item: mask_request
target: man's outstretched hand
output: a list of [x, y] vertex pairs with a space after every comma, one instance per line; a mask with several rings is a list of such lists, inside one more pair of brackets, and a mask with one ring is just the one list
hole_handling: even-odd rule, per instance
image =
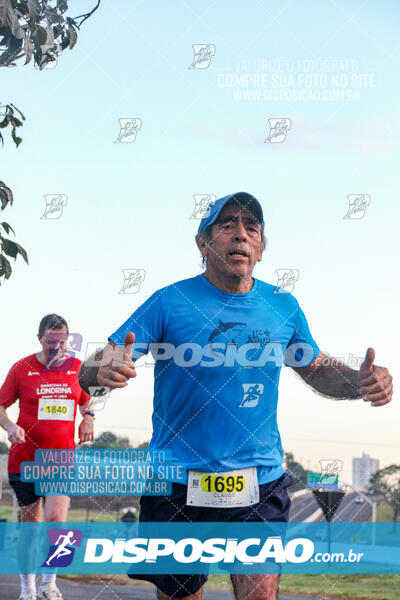
[[365, 358], [359, 369], [359, 389], [365, 402], [371, 402], [371, 406], [381, 406], [391, 401], [393, 388], [392, 383], [392, 378], [389, 372], [386, 368], [374, 365], [375, 352], [373, 348], [368, 348]]
[[132, 359], [132, 355], [135, 336], [133, 332], [128, 332], [125, 338], [122, 351], [117, 345], [109, 344], [104, 351], [100, 367], [97, 374], [97, 381], [101, 386], [105, 386], [111, 389], [121, 388], [127, 386], [128, 379], [136, 377], [135, 365]]

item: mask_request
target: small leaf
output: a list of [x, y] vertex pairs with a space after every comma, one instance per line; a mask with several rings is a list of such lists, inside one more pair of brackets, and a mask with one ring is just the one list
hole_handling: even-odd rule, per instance
[[15, 105], [11, 103], [10, 106], [17, 111], [20, 115], [23, 121], [24, 119], [25, 121], [25, 117], [24, 115]]
[[0, 223], [0, 224], [6, 232], [8, 236], [11, 229], [15, 236], [15, 233], [13, 229], [8, 223], [4, 222]]
[[34, 47], [34, 45], [32, 41], [28, 35], [26, 35], [24, 39], [24, 50], [26, 59], [24, 64], [26, 65], [27, 64], [31, 61], [33, 53]]
[[61, 49], [64, 50], [68, 47], [70, 43], [70, 39], [68, 36], [68, 35], [63, 34], [61, 40]]
[[13, 58], [18, 54], [22, 47], [23, 43], [23, 38], [19, 39], [15, 37], [12, 37], [8, 45], [8, 51], [12, 57]]
[[41, 13], [41, 8], [39, 3], [38, 0], [28, 0], [27, 4], [29, 13], [31, 17], [35, 19], [39, 17]]
[[6, 63], [10, 60], [10, 56], [8, 49], [1, 53], [0, 58], [0, 65], [2, 65]]
[[48, 25], [47, 23], [47, 27], [46, 29], [47, 33], [46, 44], [49, 45], [53, 46], [55, 42], [52, 28], [49, 23]]
[[11, 205], [13, 204], [13, 194], [10, 188], [7, 187], [4, 183], [5, 182], [0, 181], [0, 198], [2, 206], [1, 205], [1, 210], [4, 210], [8, 203]]
[[66, 20], [69, 25], [75, 27], [79, 29], [79, 25], [77, 21], [74, 19], [70, 17], [66, 17]]
[[33, 35], [35, 46], [37, 48], [41, 46], [46, 44], [47, 35], [47, 31], [42, 26], [38, 25], [34, 34]]
[[49, 7], [47, 6], [44, 11], [43, 15], [46, 22], [50, 24], [58, 23], [63, 20], [63, 18], [58, 12], [56, 7]]
[[[8, 45], [10, 42], [12, 37], [7, 28], [5, 34], [1, 34], [5, 36], [3, 38], [0, 42], [0, 46], [4, 47], [8, 47]], [[3, 31], [4, 28], [0, 28], [0, 31]]]
[[16, 243], [8, 239], [2, 238], [1, 243], [4, 254], [13, 258], [16, 259], [18, 252], [18, 248]]
[[63, 27], [59, 24], [53, 27], [53, 34], [55, 39], [59, 37], [63, 32]]
[[18, 20], [16, 13], [15, 13], [10, 0], [0, 0], [0, 26], [8, 27], [11, 33], [14, 37], [19, 39], [23, 39], [24, 35], [24, 31], [21, 27]]
[[69, 44], [70, 49], [74, 49], [73, 48], [77, 42], [78, 37], [77, 34], [77, 33], [73, 27], [74, 26], [70, 26], [68, 29], [68, 33], [70, 38], [70, 46]]
[[0, 127], [1, 129], [7, 127], [10, 121], [8, 114], [6, 114], [4, 118], [0, 123]]
[[63, 13], [64, 12], [68, 9], [68, 5], [66, 0], [57, 0], [57, 7], [59, 11]]
[[11, 136], [13, 140], [16, 145], [17, 148], [21, 143], [23, 141], [22, 138], [16, 135], [16, 131], [15, 128], [13, 128], [11, 134]]
[[16, 243], [18, 254], [20, 254], [26, 263], [29, 264], [28, 261], [27, 253], [24, 248], [23, 248], [17, 243]]
[[9, 279], [12, 271], [11, 266], [9, 262], [5, 257], [4, 255], [0, 254], [0, 277], [5, 277], [5, 279]]

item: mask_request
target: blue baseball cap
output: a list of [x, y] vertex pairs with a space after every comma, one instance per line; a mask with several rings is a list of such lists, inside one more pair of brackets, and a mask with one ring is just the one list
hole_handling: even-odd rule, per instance
[[234, 201], [241, 206], [248, 209], [257, 219], [261, 224], [264, 229], [264, 221], [262, 207], [258, 200], [251, 194], [244, 192], [239, 192], [221, 198], [210, 204], [206, 212], [207, 216], [204, 216], [199, 225], [198, 233], [202, 233], [205, 229], [216, 221], [221, 211], [228, 202]]

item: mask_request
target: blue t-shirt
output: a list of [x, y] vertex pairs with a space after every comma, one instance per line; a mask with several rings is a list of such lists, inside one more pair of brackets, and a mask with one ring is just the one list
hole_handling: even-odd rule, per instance
[[283, 456], [280, 436], [277, 424], [278, 386], [282, 362], [291, 366], [306, 366], [318, 356], [319, 348], [311, 336], [306, 319], [296, 299], [289, 293], [256, 279], [250, 292], [239, 294], [228, 293], [213, 285], [202, 274], [172, 284], [157, 291], [132, 314], [109, 338], [121, 348], [128, 330], [135, 334], [133, 361], [151, 351], [155, 360], [154, 379], [153, 433], [149, 450], [168, 450], [173, 454], [170, 464], [183, 465], [186, 469], [220, 472], [236, 469], [257, 466], [259, 483], [269, 482], [283, 474], [282, 462]]

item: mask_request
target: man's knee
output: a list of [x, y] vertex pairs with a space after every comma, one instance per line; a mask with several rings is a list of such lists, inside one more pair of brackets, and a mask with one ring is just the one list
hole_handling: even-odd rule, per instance
[[63, 522], [67, 520], [68, 511], [70, 500], [68, 497], [64, 496], [56, 497], [58, 496], [49, 496], [45, 498], [44, 510], [46, 522]]
[[255, 575], [231, 575], [232, 582], [236, 600], [278, 600], [279, 575], [271, 574], [266, 575], [262, 574], [257, 574]]

